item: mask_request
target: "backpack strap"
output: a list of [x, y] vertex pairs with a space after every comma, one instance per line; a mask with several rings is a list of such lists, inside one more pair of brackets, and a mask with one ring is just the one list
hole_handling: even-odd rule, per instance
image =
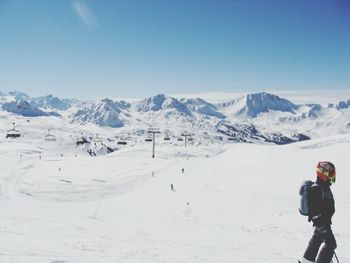
[[322, 200], [323, 200], [325, 195], [324, 192], [323, 188], [316, 182], [315, 181], [311, 187], [317, 187], [321, 190]]

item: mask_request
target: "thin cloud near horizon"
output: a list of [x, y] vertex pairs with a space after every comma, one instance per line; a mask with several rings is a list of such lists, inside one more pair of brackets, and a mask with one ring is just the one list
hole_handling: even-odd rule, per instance
[[98, 26], [98, 23], [96, 18], [94, 14], [88, 6], [84, 2], [80, 1], [73, 1], [72, 4], [74, 10], [77, 15], [83, 23], [87, 26], [91, 28], [94, 28]]

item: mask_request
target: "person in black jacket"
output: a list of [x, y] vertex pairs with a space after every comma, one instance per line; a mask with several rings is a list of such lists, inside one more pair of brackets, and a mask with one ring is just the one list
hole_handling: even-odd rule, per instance
[[[301, 263], [308, 263], [312, 262], [321, 263], [330, 263], [332, 259], [335, 250], [337, 246], [335, 238], [331, 229], [332, 221], [332, 217], [335, 212], [335, 204], [332, 192], [330, 186], [335, 183], [336, 173], [335, 166], [331, 162], [323, 161], [318, 163], [317, 168], [317, 180], [311, 187], [309, 199], [309, 221], [312, 221], [315, 228], [314, 233], [304, 254], [304, 257]], [[317, 256], [319, 249], [323, 242], [324, 244], [317, 258]]]

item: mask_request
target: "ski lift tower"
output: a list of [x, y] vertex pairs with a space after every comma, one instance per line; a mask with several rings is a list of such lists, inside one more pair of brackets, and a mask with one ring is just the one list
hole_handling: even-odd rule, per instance
[[159, 129], [153, 128], [149, 128], [147, 132], [150, 135], [152, 135], [153, 141], [152, 156], [152, 158], [155, 158], [155, 134], [159, 134], [160, 133]]
[[186, 132], [185, 132], [180, 135], [184, 137], [185, 137], [185, 148], [187, 145], [187, 138], [190, 137], [190, 139], [192, 135]]

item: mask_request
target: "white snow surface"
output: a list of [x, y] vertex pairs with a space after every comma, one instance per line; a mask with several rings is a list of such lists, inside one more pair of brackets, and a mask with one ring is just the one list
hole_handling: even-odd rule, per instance
[[[115, 130], [86, 125], [82, 127], [54, 117], [37, 117], [29, 120], [3, 112], [0, 118], [0, 129], [3, 134], [14, 118], [23, 136], [15, 140], [0, 138], [0, 230], [0, 262], [10, 263], [55, 263], [72, 262], [76, 263], [143, 262], [190, 263], [273, 262], [295, 263], [303, 254], [313, 230], [306, 217], [301, 216], [298, 211], [298, 189], [302, 180], [315, 179], [315, 166], [319, 160], [329, 160], [335, 163], [337, 170], [337, 182], [332, 188], [336, 202], [336, 212], [333, 218], [333, 228], [338, 244], [337, 253], [341, 262], [350, 262], [350, 252], [348, 248], [350, 241], [350, 190], [350, 167], [348, 163], [350, 144], [350, 134], [338, 134], [283, 146], [256, 144], [189, 144], [186, 148], [180, 143], [163, 143], [160, 134], [156, 146], [156, 158], [151, 159], [152, 145], [130, 140], [128, 145], [111, 154], [92, 158], [75, 146], [75, 140], [82, 130], [91, 134], [104, 132], [102, 138], [112, 137]], [[44, 141], [43, 132], [49, 127], [57, 138], [55, 142]], [[169, 190], [172, 183], [175, 191]]]

